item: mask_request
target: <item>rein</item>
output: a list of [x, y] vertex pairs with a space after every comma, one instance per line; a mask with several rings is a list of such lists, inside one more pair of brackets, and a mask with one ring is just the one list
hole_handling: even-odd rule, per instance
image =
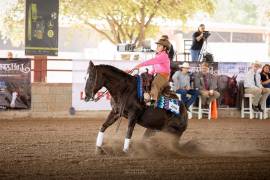
[[[93, 102], [94, 101], [95, 102], [99, 101], [102, 97], [109, 93], [108, 90], [103, 91], [105, 92], [101, 92], [103, 93], [98, 96], [99, 97], [94, 98]], [[133, 73], [136, 69], [133, 69], [126, 72], [129, 74]], [[137, 69], [137, 70], [138, 70], [139, 69]]]
[[95, 102], [99, 101], [102, 97], [109, 93], [108, 90], [103, 91], [105, 92], [101, 92], [103, 93], [98, 96], [99, 97], [94, 98], [93, 102], [94, 101]]

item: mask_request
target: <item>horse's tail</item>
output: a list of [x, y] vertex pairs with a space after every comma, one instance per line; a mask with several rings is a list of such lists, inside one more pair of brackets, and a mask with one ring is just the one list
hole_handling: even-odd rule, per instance
[[186, 105], [182, 102], [180, 102], [180, 106], [179, 111], [181, 118], [181, 127], [180, 127], [183, 133], [185, 130], [186, 130], [188, 122], [188, 115]]
[[237, 102], [236, 100], [237, 107], [240, 111], [241, 109], [241, 105], [242, 99], [244, 95], [244, 82], [242, 81], [240, 81], [238, 86], [237, 97]]

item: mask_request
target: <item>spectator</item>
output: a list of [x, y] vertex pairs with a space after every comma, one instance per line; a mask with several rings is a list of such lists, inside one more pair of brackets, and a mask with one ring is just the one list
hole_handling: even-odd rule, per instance
[[199, 61], [199, 56], [204, 42], [207, 38], [207, 36], [204, 36], [205, 29], [205, 25], [204, 24], [200, 24], [200, 26], [199, 26], [197, 31], [193, 33], [192, 38], [191, 52], [191, 57], [192, 61]]
[[213, 75], [209, 73], [209, 64], [205, 62], [201, 64], [201, 67], [200, 72], [195, 74], [194, 81], [194, 87], [200, 91], [200, 94], [202, 98], [202, 104], [206, 109], [206, 107], [208, 108], [210, 103], [215, 99], [219, 98], [220, 94], [220, 93], [216, 91], [217, 87], [217, 78]]
[[[174, 49], [172, 44], [170, 42], [170, 45], [168, 53], [169, 58], [172, 63], [175, 54]], [[168, 40], [169, 42], [169, 38], [168, 35], [163, 35], [162, 34], [161, 39]]]
[[[199, 94], [199, 91], [191, 88], [190, 81], [190, 77], [188, 73], [189, 69], [189, 64], [186, 62], [183, 63], [183, 64], [179, 66], [181, 70], [176, 71], [172, 78], [173, 80], [176, 92], [177, 93], [181, 95], [181, 99], [185, 104], [187, 107], [188, 109], [195, 101]], [[187, 94], [191, 95], [190, 99], [189, 97], [188, 99]]]
[[267, 65], [264, 65], [260, 74], [261, 76], [261, 82], [262, 86], [266, 88], [270, 88], [270, 76], [269, 69], [270, 71], [270, 66], [269, 64], [265, 64]]
[[246, 73], [244, 77], [244, 81], [245, 93], [252, 94], [254, 95], [252, 108], [253, 108], [254, 111], [259, 111], [263, 112], [262, 106], [266, 101], [266, 100], [270, 93], [270, 89], [268, 88], [264, 88], [261, 83], [261, 78], [258, 70], [261, 66], [260, 62], [258, 61], [256, 61], [252, 63], [250, 70]]
[[[261, 80], [262, 86], [266, 88], [270, 88], [270, 71], [269, 73], [270, 69], [270, 65], [269, 64], [265, 64], [267, 65], [264, 65], [260, 74], [261, 74]], [[266, 101], [266, 104], [268, 108], [270, 105], [270, 98], [269, 95]]]
[[137, 65], [135, 68], [138, 68], [146, 66], [152, 66], [153, 68], [151, 74], [155, 74], [154, 80], [152, 82], [151, 86], [150, 99], [146, 98], [146, 100], [150, 100], [151, 97], [151, 104], [149, 105], [156, 106], [156, 102], [158, 98], [159, 93], [169, 84], [170, 72], [170, 61], [168, 56], [168, 52], [170, 45], [169, 41], [168, 40], [160, 39], [157, 43], [156, 41], [157, 47], [156, 52], [157, 52], [156, 56], [153, 58]]
[[13, 58], [13, 54], [10, 50], [7, 54], [7, 58], [8, 60], [12, 60]]

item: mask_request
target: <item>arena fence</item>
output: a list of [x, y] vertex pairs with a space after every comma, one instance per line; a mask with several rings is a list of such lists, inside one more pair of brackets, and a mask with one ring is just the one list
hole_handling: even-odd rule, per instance
[[[33, 68], [32, 71], [33, 72], [32, 77], [32, 101], [30, 110], [13, 110], [1, 111], [0, 114], [1, 114], [0, 119], [12, 118], [33, 117], [38, 117], [67, 118], [71, 118], [75, 117], [76, 118], [80, 117], [84, 118], [99, 117], [105, 117], [108, 113], [108, 111], [76, 111], [74, 116], [70, 114], [70, 109], [72, 105], [72, 83], [49, 83], [45, 82], [39, 83], [33, 82], [34, 80], [33, 76], [35, 71], [46, 71], [46, 75], [49, 72], [66, 73], [70, 73], [72, 76], [72, 60], [70, 59], [48, 59], [48, 62], [56, 62], [69, 63], [70, 65], [64, 68], [63, 67], [59, 68], [53, 68], [48, 66], [45, 70], [44, 68], [38, 69]], [[219, 117], [240, 117], [240, 112], [236, 109], [219, 109], [218, 114], [219, 112]], [[59, 74], [59, 76], [65, 76], [64, 75]], [[34, 63], [33, 59], [31, 63]]]

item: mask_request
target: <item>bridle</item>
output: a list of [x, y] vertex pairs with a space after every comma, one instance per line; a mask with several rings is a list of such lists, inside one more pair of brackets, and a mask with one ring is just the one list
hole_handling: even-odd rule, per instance
[[[92, 101], [96, 102], [100, 100], [101, 98], [109, 93], [107, 89], [95, 98], [90, 98], [90, 101]], [[134, 72], [136, 70], [138, 70], [138, 75], [139, 73], [139, 69], [133, 69], [126, 72], [129, 74], [130, 74]], [[97, 76], [97, 72], [95, 72], [95, 79], [94, 80], [96, 86]]]

